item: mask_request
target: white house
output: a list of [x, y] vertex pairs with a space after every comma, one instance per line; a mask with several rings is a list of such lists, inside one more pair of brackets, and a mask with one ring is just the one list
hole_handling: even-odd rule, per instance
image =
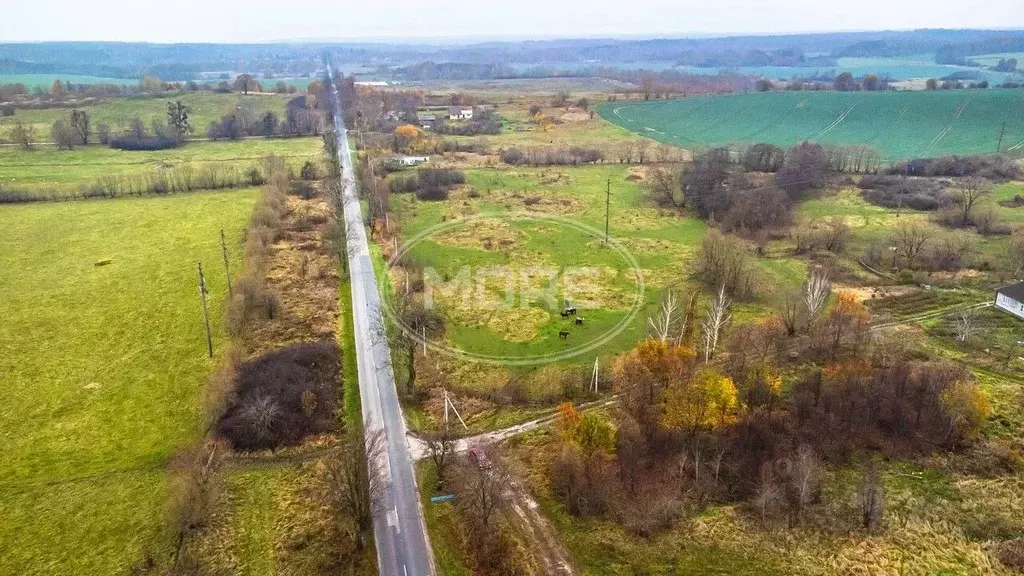
[[449, 111], [449, 120], [469, 120], [473, 118], [473, 107], [450, 106]]
[[429, 157], [425, 156], [402, 156], [398, 158], [399, 165], [404, 167], [413, 166], [417, 166], [421, 164], [425, 163], [429, 161]]
[[1024, 319], [1024, 282], [1019, 283], [999, 288], [996, 292], [995, 306], [1019, 318]]

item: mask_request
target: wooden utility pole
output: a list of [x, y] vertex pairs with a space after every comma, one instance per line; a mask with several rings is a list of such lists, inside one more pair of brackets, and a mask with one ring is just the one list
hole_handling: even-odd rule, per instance
[[209, 317], [208, 308], [207, 295], [208, 293], [206, 285], [201, 262], [197, 262], [199, 279], [199, 289], [201, 297], [205, 324], [209, 358], [213, 358], [212, 335]]
[[609, 241], [609, 232], [610, 210], [610, 179], [607, 180], [606, 201], [606, 214], [605, 237], [605, 245], [607, 245]]
[[1000, 153], [1006, 130], [1006, 123], [1007, 122], [1003, 121], [1000, 128], [997, 148], [997, 153]]
[[221, 229], [220, 234], [221, 238], [222, 256], [225, 269], [229, 298], [233, 297], [233, 293], [229, 262], [228, 250], [227, 250], [225, 233], [223, 229]]

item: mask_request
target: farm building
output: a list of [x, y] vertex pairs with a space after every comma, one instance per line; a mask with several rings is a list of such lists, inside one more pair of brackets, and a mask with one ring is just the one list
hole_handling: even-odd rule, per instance
[[429, 157], [425, 156], [399, 156], [389, 160], [388, 164], [399, 167], [414, 167], [429, 161]]
[[995, 306], [1019, 318], [1024, 319], [1024, 282], [1001, 287], [996, 292]]
[[433, 126], [437, 119], [436, 115], [418, 115], [418, 122], [420, 126], [423, 130], [429, 130], [433, 129]]
[[469, 120], [473, 118], [473, 107], [450, 106], [449, 111], [449, 120]]

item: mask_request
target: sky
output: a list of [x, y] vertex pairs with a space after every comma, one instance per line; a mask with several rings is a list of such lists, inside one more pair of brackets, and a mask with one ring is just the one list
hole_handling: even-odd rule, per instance
[[255, 42], [302, 39], [384, 39], [544, 38], [711, 35], [930, 28], [1024, 28], [1024, 0], [679, 0], [635, 0], [612, 2], [605, 0], [429, 0], [286, 0], [0, 0], [0, 42], [24, 41], [97, 40], [168, 42]]

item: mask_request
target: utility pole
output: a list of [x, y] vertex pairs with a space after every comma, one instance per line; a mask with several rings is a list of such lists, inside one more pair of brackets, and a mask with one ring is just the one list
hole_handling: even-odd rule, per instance
[[453, 403], [449, 398], [447, 390], [444, 390], [444, 421], [445, 429], [447, 430], [449, 419], [449, 406], [453, 412], [454, 412], [465, 429], [468, 430], [468, 427], [455, 407]]
[[1000, 128], [997, 148], [997, 153], [1000, 153], [1006, 130], [1006, 123], [1007, 122], [1003, 121]]
[[599, 362], [599, 359], [595, 356], [595, 360], [591, 382], [591, 392], [597, 394], [598, 392]]
[[225, 269], [229, 298], [233, 297], [233, 293], [229, 263], [229, 259], [224, 230], [222, 228], [220, 232], [223, 261]]
[[606, 212], [605, 235], [605, 245], [607, 245], [609, 241], [609, 232], [610, 210], [610, 179], [607, 180], [606, 201]]
[[208, 308], [207, 295], [208, 293], [206, 285], [201, 262], [197, 262], [198, 267], [199, 287], [202, 303], [205, 324], [208, 349], [208, 354], [211, 359], [213, 356], [212, 339], [212, 335], [209, 317]]

